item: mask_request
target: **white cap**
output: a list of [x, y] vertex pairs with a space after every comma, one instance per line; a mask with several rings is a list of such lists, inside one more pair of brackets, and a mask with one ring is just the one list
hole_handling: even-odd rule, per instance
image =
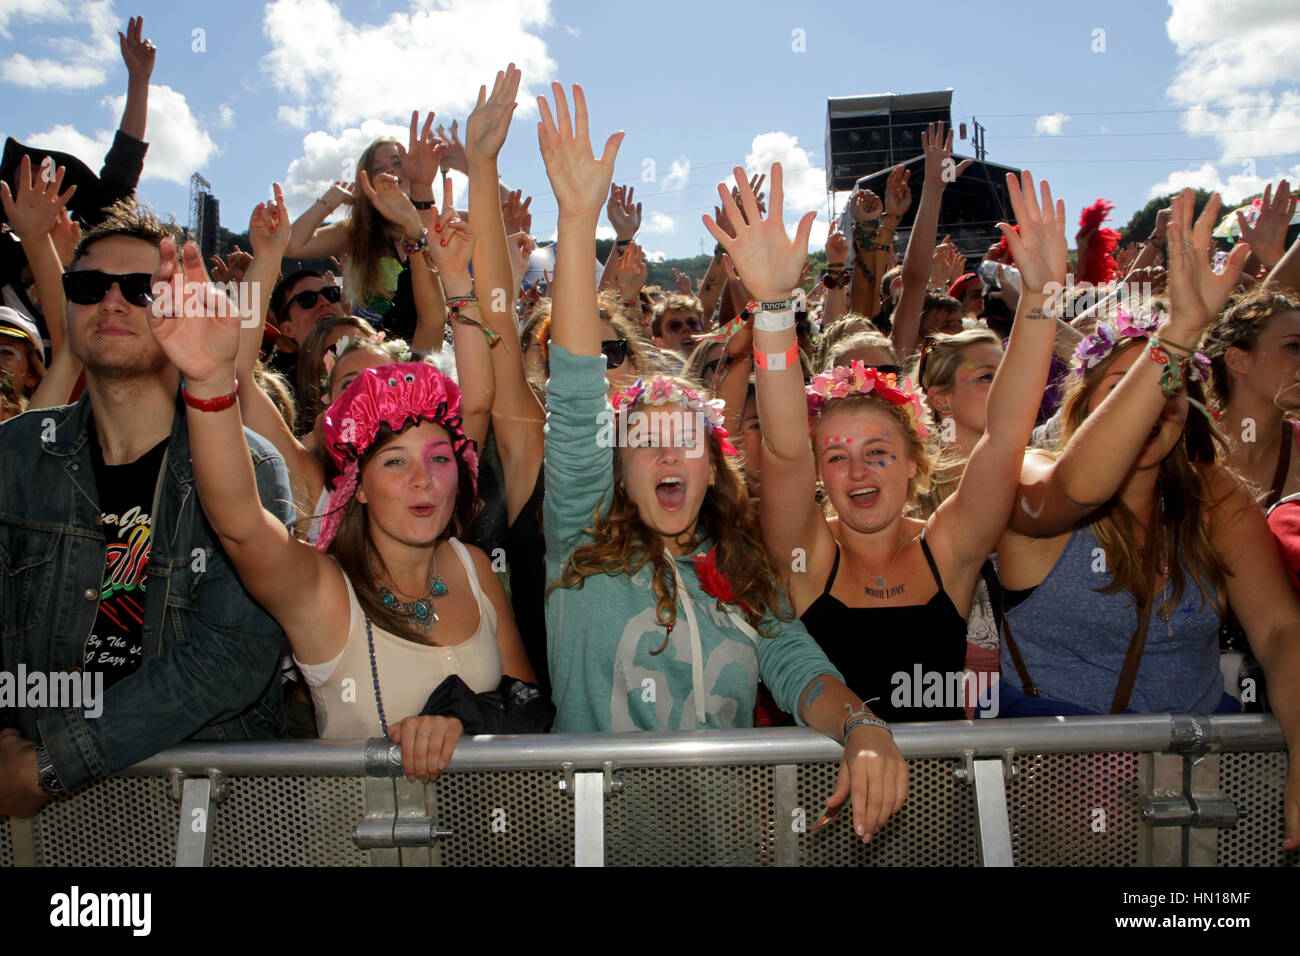
[[29, 318], [12, 308], [5, 306], [0, 306], [0, 335], [26, 339], [34, 348], [37, 356], [43, 365], [45, 361], [44, 348], [38, 328]]

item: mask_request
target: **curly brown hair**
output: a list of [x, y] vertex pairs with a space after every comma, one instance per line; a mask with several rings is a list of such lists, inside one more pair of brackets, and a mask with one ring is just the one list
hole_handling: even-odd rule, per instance
[[1201, 351], [1211, 360], [1212, 381], [1215, 394], [1221, 406], [1226, 406], [1231, 398], [1231, 377], [1226, 361], [1226, 354], [1229, 348], [1236, 347], [1248, 352], [1256, 348], [1260, 334], [1274, 316], [1280, 313], [1300, 310], [1300, 300], [1274, 289], [1258, 288], [1233, 298], [1227, 307], [1211, 325], [1206, 334]]
[[[715, 480], [703, 499], [691, 544], [693, 550], [709, 539], [716, 543], [716, 566], [725, 576], [748, 623], [764, 637], [775, 637], [759, 625], [768, 614], [780, 620], [793, 620], [793, 612], [782, 595], [780, 577], [771, 562], [764, 543], [756, 511], [736, 462], [723, 452], [719, 435], [709, 430], [706, 443], [715, 469]], [[652, 586], [656, 601], [658, 623], [665, 628], [675, 627], [677, 598], [674, 568], [661, 536], [646, 527], [634, 502], [628, 497], [620, 479], [616, 480], [611, 504], [605, 514], [595, 513], [592, 526], [584, 531], [592, 540], [578, 546], [570, 555], [558, 580], [548, 588], [582, 588], [585, 578], [599, 574], [635, 575], [648, 564], [653, 567]], [[614, 447], [614, 475], [623, 475], [621, 449]], [[684, 388], [694, 385], [676, 379]]]

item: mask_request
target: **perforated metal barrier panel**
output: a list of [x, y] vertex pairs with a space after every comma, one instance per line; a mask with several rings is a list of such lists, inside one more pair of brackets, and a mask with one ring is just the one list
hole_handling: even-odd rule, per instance
[[[909, 801], [869, 845], [852, 833], [851, 807], [816, 833], [813, 829], [837, 783], [838, 763], [828, 762], [770, 765], [615, 767], [603, 810], [606, 865], [737, 866], [977, 866], [981, 861], [975, 789], [959, 759], [928, 758], [909, 760]], [[573, 793], [560, 789], [565, 776], [557, 769], [449, 773], [436, 783], [413, 791], [415, 807], [394, 798], [404, 782], [370, 779], [363, 777], [231, 776], [210, 817], [211, 863], [218, 866], [366, 866], [372, 858], [353, 844], [353, 829], [363, 817], [401, 806], [453, 833], [427, 850], [402, 849], [401, 860], [447, 866], [571, 866], [575, 861], [575, 805]], [[1135, 753], [1014, 755], [1017, 772], [1006, 781], [1006, 800], [1014, 863], [1021, 866], [1135, 866], [1142, 862], [1142, 756]], [[33, 821], [35, 860], [46, 866], [171, 866], [175, 861], [180, 808], [168, 779], [126, 776], [102, 781], [67, 799], [49, 803]], [[1286, 753], [1221, 753], [1219, 785], [1241, 814], [1237, 827], [1218, 831], [1217, 863], [1224, 866], [1296, 866], [1298, 854], [1281, 851]], [[0, 867], [16, 863], [8, 822], [0, 820]]]
[[1279, 752], [1266, 753], [1225, 753], [1220, 756], [1220, 784], [1222, 792], [1238, 809], [1239, 819], [1235, 828], [1219, 830], [1217, 861], [1219, 866], [1300, 866], [1300, 851], [1283, 851], [1284, 821], [1278, 808], [1282, 805], [1287, 769], [1287, 754]]
[[909, 793], [904, 806], [869, 843], [865, 843], [853, 832], [851, 806], [844, 807], [834, 820], [814, 833], [813, 828], [837, 782], [838, 764], [805, 764], [798, 767], [797, 800], [807, 813], [807, 831], [799, 838], [797, 863], [806, 866], [977, 866], [980, 862], [973, 787], [956, 779], [953, 772], [961, 763], [942, 759], [916, 759], [909, 761]]
[[1006, 788], [1015, 864], [1019, 866], [1136, 866], [1139, 862], [1140, 798], [1139, 755], [1120, 753], [1016, 756], [1017, 773]]
[[[230, 777], [228, 797], [213, 811], [213, 866], [368, 866], [369, 855], [355, 847], [351, 838], [353, 828], [364, 813], [364, 778], [278, 777]], [[172, 831], [169, 846], [174, 847], [176, 834]], [[178, 806], [168, 803], [174, 813]]]
[[775, 864], [776, 808], [772, 766], [749, 766], [675, 767], [617, 770], [614, 775], [623, 782], [623, 789], [606, 797], [605, 824], [606, 865], [614, 866], [750, 866]]
[[560, 791], [561, 773], [553, 771], [506, 771], [502, 772], [448, 774], [425, 788], [429, 816], [441, 827], [452, 830], [454, 835], [439, 841], [432, 861], [445, 866], [572, 866], [574, 862], [574, 817], [572, 800]]
[[168, 781], [161, 778], [111, 778], [99, 782], [68, 798], [49, 802], [34, 819], [36, 860], [46, 866], [69, 867], [102, 866], [171, 866], [175, 859], [179, 805], [168, 797]]

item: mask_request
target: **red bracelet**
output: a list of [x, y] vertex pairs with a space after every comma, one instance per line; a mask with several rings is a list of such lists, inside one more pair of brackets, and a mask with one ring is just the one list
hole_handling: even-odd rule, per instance
[[229, 394], [208, 399], [193, 398], [182, 383], [181, 388], [181, 394], [184, 401], [188, 406], [204, 412], [217, 412], [225, 410], [236, 404], [238, 392], [238, 383], [236, 382], [234, 390]]
[[759, 369], [774, 371], [781, 371], [798, 365], [798, 344], [794, 343], [784, 354], [776, 353], [764, 353], [755, 348], [753, 354], [755, 363]]

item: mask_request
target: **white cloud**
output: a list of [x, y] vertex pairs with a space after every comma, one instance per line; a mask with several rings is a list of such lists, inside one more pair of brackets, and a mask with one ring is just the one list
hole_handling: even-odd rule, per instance
[[[200, 127], [183, 94], [165, 85], [150, 85], [149, 150], [144, 163], [141, 180], [158, 179], [185, 185], [193, 172], [202, 168], [218, 150], [208, 133]], [[113, 139], [113, 129], [99, 129], [91, 137], [66, 124], [58, 124], [45, 131], [31, 133], [23, 139], [29, 144], [69, 152], [76, 155], [93, 168], [98, 168]], [[114, 121], [121, 115], [125, 102], [125, 94], [115, 97], [105, 97], [100, 103]]]
[[685, 187], [689, 179], [691, 163], [685, 156], [671, 161], [669, 172], [661, 179], [661, 191]]
[[311, 109], [308, 105], [293, 107], [280, 105], [277, 114], [279, 120], [286, 125], [295, 129], [305, 129], [309, 123]]
[[382, 24], [350, 22], [332, 0], [275, 0], [264, 8], [263, 31], [272, 47], [261, 63], [274, 86], [291, 98], [290, 106], [317, 105], [329, 129], [339, 129], [369, 120], [407, 121], [413, 108], [437, 110], [440, 120], [464, 115], [475, 103], [480, 85], [491, 80], [504, 63], [512, 60], [523, 72], [517, 117], [536, 111], [531, 83], [540, 85], [557, 70], [541, 38], [527, 30], [551, 23], [548, 0], [412, 0], [409, 12], [392, 13]]
[[1300, 61], [1300, 8], [1287, 0], [1249, 0], [1233, 7], [1232, 16], [1224, 16], [1222, 5], [1205, 0], [1171, 0], [1171, 12], [1165, 28], [1182, 60], [1166, 93], [1172, 102], [1188, 108], [1181, 125], [1192, 136], [1213, 136], [1220, 156], [1218, 162], [1176, 172], [1151, 187], [1151, 195], [1159, 195], [1187, 185], [1220, 191], [1229, 203], [1261, 190], [1265, 183], [1282, 175], [1294, 175], [1298, 166], [1287, 172], [1271, 156], [1300, 153], [1300, 88], [1295, 87], [1295, 63]]
[[84, 36], [69, 36], [23, 39], [28, 47], [47, 47], [55, 56], [33, 58], [24, 53], [15, 53], [0, 62], [0, 81], [31, 89], [85, 89], [100, 85], [108, 79], [107, 66], [117, 58], [119, 51], [116, 33], [120, 24], [111, 0], [99, 0], [89, 3], [74, 3], [58, 0], [46, 3], [35, 0], [3, 0], [0, 4], [0, 35], [9, 38], [11, 21], [50, 22], [84, 29]]
[[1071, 117], [1064, 113], [1058, 112], [1049, 114], [1040, 115], [1037, 119], [1035, 129], [1035, 135], [1043, 135], [1061, 135], [1064, 123], [1069, 121]]
[[657, 250], [653, 251], [644, 251], [644, 260], [651, 262], [663, 262], [667, 260], [667, 254], [661, 250]]
[[676, 228], [676, 222], [674, 218], [661, 212], [654, 212], [649, 215], [643, 225], [643, 232], [650, 234], [666, 234], [673, 233]]
[[[818, 210], [818, 220], [814, 222], [810, 242], [810, 249], [822, 248], [829, 230], [824, 211], [826, 199], [825, 170], [814, 165], [807, 150], [799, 146], [797, 138], [781, 130], [760, 134], [754, 138], [744, 164], [747, 172], [768, 174], [772, 163], [778, 161], [782, 164], [784, 203], [783, 218], [788, 232], [793, 236], [794, 230], [801, 217], [811, 210]], [[767, 194], [770, 206], [771, 182], [769, 178], [762, 188]]]
[[229, 104], [222, 103], [218, 108], [218, 116], [216, 122], [217, 127], [223, 129], [228, 129], [232, 127], [234, 123], [235, 111]]
[[[1262, 192], [1270, 180], [1245, 172], [1231, 174], [1225, 180], [1216, 166], [1211, 163], [1206, 163], [1198, 168], [1178, 171], [1148, 189], [1148, 198], [1167, 195], [1187, 187], [1220, 193], [1226, 206], [1230, 207], [1238, 204], [1247, 197]], [[1288, 170], [1280, 172], [1293, 181], [1300, 180], [1300, 163]]]
[[576, 38], [581, 36], [582, 32], [581, 28], [568, 25], [565, 25], [564, 28], [568, 35]]

